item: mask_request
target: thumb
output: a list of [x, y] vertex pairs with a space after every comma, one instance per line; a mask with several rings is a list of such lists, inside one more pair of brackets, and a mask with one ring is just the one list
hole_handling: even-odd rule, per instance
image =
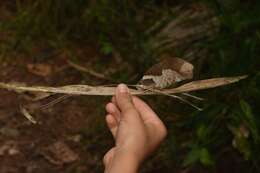
[[120, 110], [123, 112], [127, 111], [132, 109], [135, 110], [135, 108], [133, 104], [131, 95], [129, 91], [129, 88], [124, 84], [119, 84], [116, 89], [116, 96], [115, 94], [117, 104]]

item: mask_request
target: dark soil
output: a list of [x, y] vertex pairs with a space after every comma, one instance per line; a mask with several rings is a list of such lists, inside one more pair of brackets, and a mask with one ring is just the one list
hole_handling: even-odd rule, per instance
[[[108, 102], [109, 98], [83, 97], [71, 97], [64, 101], [52, 107], [40, 111], [36, 111], [33, 115], [39, 123], [35, 125], [30, 122], [20, 113], [19, 106], [28, 102], [24, 98], [23, 94], [19, 94], [9, 91], [0, 89], [0, 96], [1, 100], [0, 105], [0, 171], [2, 173], [31, 173], [35, 172], [39, 173], [54, 172], [102, 172], [102, 157], [105, 152], [112, 144], [112, 139], [108, 131], [105, 126], [104, 115], [104, 105]], [[81, 73], [67, 65], [64, 55], [50, 58], [48, 61], [39, 62], [52, 69], [51, 73], [47, 75], [36, 74], [28, 68], [28, 64], [34, 65], [39, 63], [32, 58], [25, 56], [14, 57], [3, 60], [0, 64], [0, 74], [1, 82], [20, 82], [29, 85], [44, 85], [55, 86], [69, 84], [78, 84], [83, 82], [87, 79]], [[60, 158], [56, 159], [57, 163], [52, 159], [56, 160], [52, 155], [57, 153], [50, 155], [45, 151], [57, 142], [61, 142], [74, 154], [78, 156], [74, 161], [64, 161]], [[92, 81], [99, 81], [96, 79], [92, 78]]]

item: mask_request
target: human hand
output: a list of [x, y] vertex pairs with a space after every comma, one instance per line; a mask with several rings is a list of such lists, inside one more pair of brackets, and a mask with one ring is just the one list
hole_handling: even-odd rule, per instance
[[122, 171], [125, 173], [133, 173], [137, 172], [139, 165], [144, 161], [146, 157], [156, 149], [166, 136], [167, 131], [163, 123], [154, 112], [147, 104], [137, 97], [131, 95], [126, 85], [121, 84], [116, 88], [116, 93], [111, 102], [106, 105], [106, 109], [108, 113], [106, 116], [106, 121], [109, 128], [115, 140], [115, 146], [106, 153], [104, 157], [105, 173], [121, 173]]

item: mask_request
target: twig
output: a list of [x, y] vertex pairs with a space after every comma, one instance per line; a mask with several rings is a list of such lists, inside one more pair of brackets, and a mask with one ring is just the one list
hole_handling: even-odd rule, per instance
[[31, 123], [36, 124], [37, 122], [34, 118], [25, 108], [20, 105], [20, 110], [21, 112]]
[[76, 69], [76, 70], [84, 72], [89, 74], [90, 75], [100, 79], [108, 81], [113, 82], [114, 80], [108, 77], [103, 74], [97, 72], [91, 69], [88, 69], [73, 62], [69, 60], [67, 62], [69, 66], [70, 66]]

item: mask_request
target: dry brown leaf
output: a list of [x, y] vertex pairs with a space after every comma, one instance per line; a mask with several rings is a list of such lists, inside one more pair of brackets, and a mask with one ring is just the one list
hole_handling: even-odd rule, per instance
[[64, 164], [73, 162], [79, 159], [78, 153], [77, 155], [68, 145], [61, 141], [58, 141], [49, 146], [42, 150], [41, 155], [51, 163], [57, 165], [62, 165]]
[[7, 141], [2, 145], [0, 147], [0, 156], [5, 156], [3, 155], [7, 154], [11, 156], [19, 154], [21, 152], [18, 150], [17, 143], [14, 141]]
[[20, 106], [20, 110], [21, 112], [31, 123], [36, 124], [37, 122], [34, 118], [24, 107]]
[[218, 87], [221, 86], [226, 85], [237, 82], [243, 79], [247, 78], [247, 75], [242, 75], [244, 76], [231, 77], [215, 78], [202, 80], [194, 81], [188, 83], [176, 88], [166, 90], [168, 91], [166, 92], [172, 93], [176, 93], [187, 92], [201, 90]]
[[[100, 86], [78, 85], [70, 85], [59, 87], [55, 87], [33, 86], [26, 86], [17, 84], [9, 83], [0, 83], [0, 88], [6, 89], [8, 90], [12, 90], [19, 93], [27, 91], [32, 92], [38, 92], [42, 93], [55, 94], [59, 93], [63, 94], [67, 94], [67, 96], [76, 95], [89, 95], [106, 96], [110, 96], [115, 94], [116, 87], [114, 85], [108, 86]], [[202, 110], [191, 103], [180, 97], [173, 95], [178, 93], [187, 94], [186, 92], [194, 91], [212, 88], [230, 84], [246, 78], [248, 76], [244, 75], [244, 76], [217, 78], [203, 80], [193, 81], [175, 88], [165, 89], [150, 89], [144, 90], [134, 89], [130, 89], [131, 94], [136, 95], [164, 95], [176, 98], [190, 105], [199, 110]], [[21, 112], [28, 120], [34, 124], [38, 123], [25, 108], [21, 106], [20, 108]], [[137, 88], [142, 88], [142, 85], [128, 85], [130, 86], [134, 86]], [[54, 101], [46, 105], [52, 105], [58, 102]], [[194, 98], [196, 96], [191, 96]]]
[[40, 64], [27, 64], [27, 68], [30, 73], [31, 71], [31, 73], [42, 77], [46, 77], [50, 75], [52, 72], [52, 68], [51, 66], [47, 64], [43, 64], [39, 63]]
[[15, 137], [19, 136], [20, 133], [17, 129], [5, 126], [5, 127], [0, 128], [0, 134], [8, 137]]

